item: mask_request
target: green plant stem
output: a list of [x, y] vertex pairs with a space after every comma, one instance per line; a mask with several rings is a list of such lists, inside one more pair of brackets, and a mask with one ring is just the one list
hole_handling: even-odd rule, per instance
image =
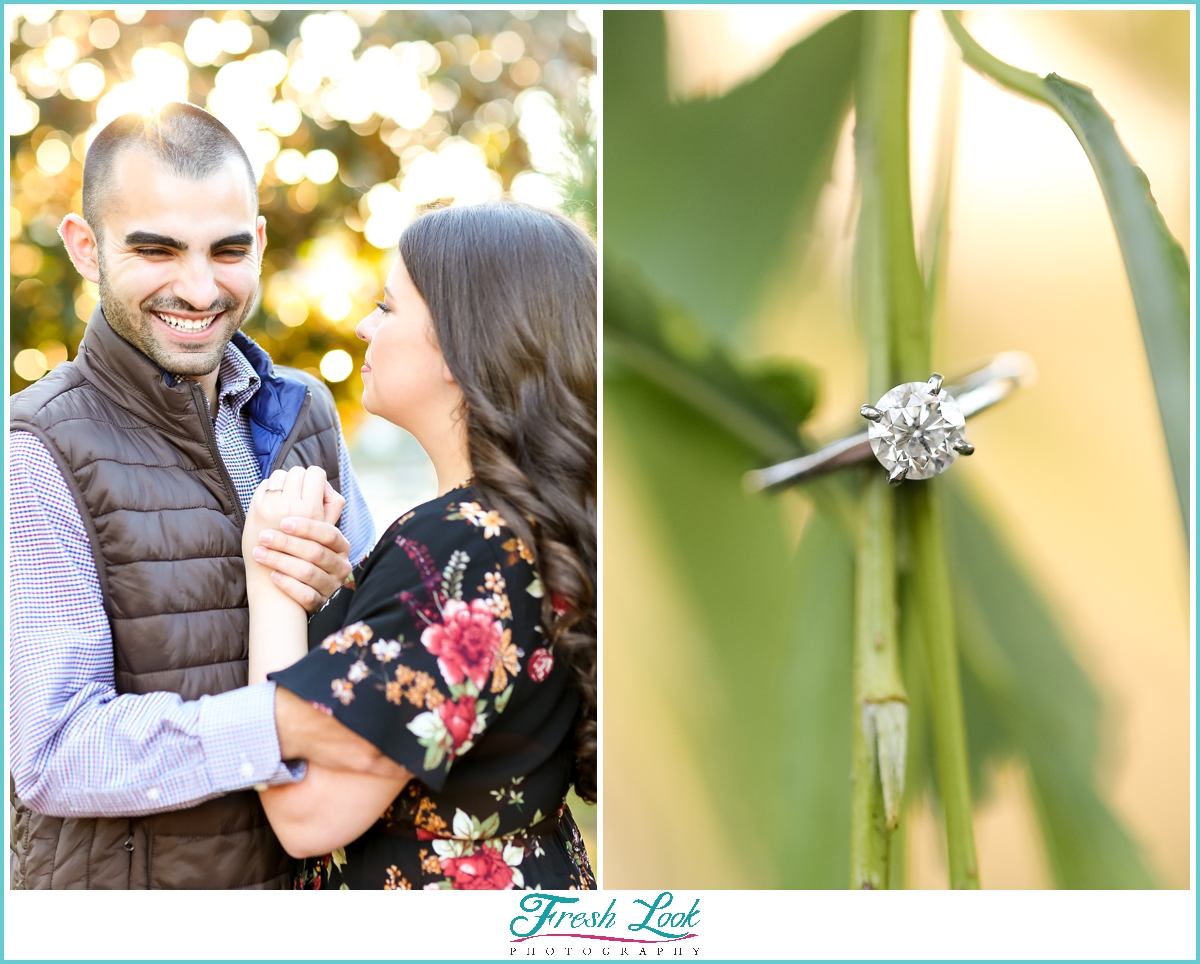
[[948, 44], [945, 51], [938, 110], [937, 138], [933, 155], [933, 191], [926, 214], [923, 243], [921, 247], [921, 268], [925, 282], [925, 306], [926, 324], [932, 329], [936, 310], [940, 305], [943, 290], [948, 250], [948, 220], [953, 176], [961, 90], [961, 74], [955, 49]]
[[[938, 784], [942, 790], [950, 884], [955, 890], [980, 886], [971, 814], [971, 780], [967, 765], [966, 729], [962, 715], [962, 694], [954, 635], [954, 620], [937, 492], [938, 479], [906, 485], [908, 536], [924, 648]], [[913, 239], [912, 206], [908, 168], [908, 21], [906, 13], [902, 31], [896, 25], [888, 48], [890, 76], [887, 92], [887, 122], [882, 127], [881, 148], [884, 222], [887, 226], [888, 279], [892, 288], [892, 354], [896, 382], [919, 381], [929, 377], [932, 363], [929, 317], [924, 305], [925, 289]]]
[[[910, 548], [925, 647], [936, 764], [945, 812], [950, 883], [955, 889], [979, 886], [973, 831], [965, 730], [943, 535], [936, 491], [937, 481], [908, 484]], [[908, 127], [909, 14], [889, 11], [876, 13], [885, 36], [879, 50], [882, 73], [880, 135], [881, 197], [891, 299], [892, 355], [896, 381], [924, 380], [931, 372], [931, 333], [924, 305], [924, 283], [916, 258], [910, 191]]]
[[871, 14], [866, 32], [873, 49], [877, 79], [875, 120], [880, 229], [887, 293], [887, 313], [891, 334], [891, 376], [884, 390], [891, 387], [899, 380], [923, 379], [929, 376], [930, 340], [924, 305], [924, 284], [916, 257], [910, 187], [908, 122], [909, 116], [909, 59], [911, 16], [910, 11], [876, 11]]
[[983, 48], [966, 30], [961, 23], [955, 11], [943, 11], [943, 16], [949, 30], [962, 52], [964, 61], [978, 71], [1013, 90], [1058, 110], [1051, 94], [1043, 79], [1034, 73], [1017, 68], [998, 59]]
[[[868, 227], [860, 268], [877, 267], [882, 290], [869, 293], [863, 307], [876, 309], [886, 322], [890, 363], [883, 387], [929, 377], [931, 370], [931, 330], [925, 306], [925, 284], [916, 256], [910, 189], [908, 124], [910, 12], [876, 11], [864, 15], [864, 69], [860, 92], [865, 115], [862, 150], [863, 216], [859, 225]], [[914, 586], [929, 685], [937, 771], [944, 796], [951, 885], [957, 888], [977, 886], [966, 742], [944, 547], [933, 481], [905, 485], [912, 508], [907, 517]], [[886, 370], [878, 356], [880, 339], [876, 327], [863, 327], [868, 342], [869, 376], [873, 382]], [[874, 227], [867, 221], [874, 214]]]
[[[908, 744], [906, 756], [906, 792], [904, 804], [906, 810], [918, 802], [929, 786], [931, 740], [927, 675], [924, 670], [925, 649], [920, 632], [920, 615], [916, 605], [899, 606], [898, 625], [900, 640], [902, 672], [909, 698], [908, 731]], [[897, 593], [899, 599], [910, 600], [915, 592], [912, 577], [907, 565], [898, 560], [909, 556], [903, 499], [898, 501], [900, 525], [897, 530]], [[907, 878], [906, 823], [902, 822], [893, 838], [891, 858], [892, 869], [891, 880], [893, 889], [904, 886]]]
[[920, 638], [924, 645], [936, 768], [946, 828], [950, 886], [954, 889], [977, 889], [980, 885], [975, 847], [966, 738], [950, 588], [940, 509], [940, 488], [930, 482], [910, 485], [905, 493], [912, 565], [912, 578], [921, 621]]
[[907, 701], [899, 669], [895, 600], [894, 494], [882, 473], [869, 470], [861, 498], [857, 548], [856, 611], [853, 726], [854, 757], [852, 799], [851, 886], [856, 889], [879, 889], [888, 887], [890, 834], [897, 827], [903, 798], [907, 733]]
[[889, 882], [889, 870], [890, 832], [887, 826], [874, 744], [871, 734], [866, 731], [866, 720], [861, 702], [856, 697], [852, 711], [851, 863], [850, 884], [852, 889], [887, 889]]
[[896, 586], [895, 551], [895, 491], [887, 483], [885, 474], [873, 466], [868, 466], [869, 477], [864, 483], [860, 506], [859, 536], [857, 546], [858, 583], [857, 598], [858, 627], [856, 632], [858, 669], [857, 688], [860, 701], [876, 703], [906, 699], [898, 659], [895, 598]]
[[[895, 493], [874, 465], [863, 484], [856, 535], [857, 555], [851, 820], [851, 887], [883, 889], [889, 885], [890, 834], [898, 826], [903, 796], [906, 752], [907, 704], [899, 667], [895, 597]], [[901, 183], [907, 199], [907, 61], [909, 13], [875, 12], [865, 14], [861, 66], [857, 100], [856, 151], [862, 199], [856, 244], [857, 310], [867, 352], [869, 397], [874, 400], [893, 385], [893, 348], [898, 317], [913, 317], [912, 291], [898, 292], [893, 252], [899, 234], [886, 202]], [[899, 176], [886, 159], [899, 137], [906, 157]], [[909, 207], [907, 251], [915, 264]], [[917, 323], [921, 326], [919, 290], [915, 304]], [[895, 119], [897, 83], [901, 115]]]

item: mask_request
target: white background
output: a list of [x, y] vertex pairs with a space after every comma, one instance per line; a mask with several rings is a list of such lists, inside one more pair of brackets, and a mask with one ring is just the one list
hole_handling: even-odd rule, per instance
[[[632, 962], [645, 946], [645, 960], [696, 960], [778, 958], [1074, 958], [1078, 959], [1195, 958], [1195, 900], [1189, 891], [1131, 892], [881, 892], [800, 891], [674, 892], [673, 910], [700, 898], [698, 939], [671, 944], [645, 945], [549, 938], [510, 943], [509, 922], [521, 913], [519, 892], [374, 892], [306, 894], [286, 892], [92, 892], [63, 892], [49, 897], [32, 892], [7, 892], [4, 903], [4, 953], [6, 958], [239, 958], [427, 958], [535, 960], [588, 959], [618, 959], [623, 946]], [[602, 891], [580, 894], [578, 910], [602, 912], [615, 897], [617, 925], [605, 934], [629, 937], [638, 898], [653, 902], [656, 893]]]

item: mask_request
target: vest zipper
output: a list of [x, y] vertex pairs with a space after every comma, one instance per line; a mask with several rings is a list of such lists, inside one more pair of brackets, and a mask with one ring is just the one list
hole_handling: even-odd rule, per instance
[[244, 528], [245, 522], [245, 514], [239, 496], [222, 458], [217, 442], [213, 428], [207, 400], [201, 387], [198, 382], [192, 381], [192, 388], [193, 395], [211, 452], [215, 459], [223, 484], [232, 500], [238, 522], [239, 529]]
[[269, 475], [280, 467], [293, 447], [312, 402], [312, 392], [306, 390], [306, 396], [292, 429], [281, 447], [267, 475]]

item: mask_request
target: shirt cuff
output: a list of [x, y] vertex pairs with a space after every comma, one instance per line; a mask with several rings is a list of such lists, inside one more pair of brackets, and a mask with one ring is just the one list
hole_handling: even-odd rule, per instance
[[307, 767], [303, 761], [281, 762], [275, 718], [275, 684], [270, 682], [245, 687], [216, 696], [200, 698], [199, 734], [214, 792], [223, 793], [249, 788], [264, 789], [271, 786], [293, 783], [303, 778]]

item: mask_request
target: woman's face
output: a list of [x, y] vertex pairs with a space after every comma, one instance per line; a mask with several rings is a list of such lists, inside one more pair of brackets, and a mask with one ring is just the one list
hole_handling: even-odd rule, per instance
[[385, 283], [383, 300], [377, 303], [378, 308], [357, 325], [356, 334], [368, 344], [362, 374], [364, 383], [363, 404], [367, 411], [385, 418], [420, 437], [428, 431], [438, 429], [437, 422], [455, 410], [461, 400], [461, 394], [446, 365], [436, 340], [428, 307], [411, 280], [401, 257], [397, 259]]

